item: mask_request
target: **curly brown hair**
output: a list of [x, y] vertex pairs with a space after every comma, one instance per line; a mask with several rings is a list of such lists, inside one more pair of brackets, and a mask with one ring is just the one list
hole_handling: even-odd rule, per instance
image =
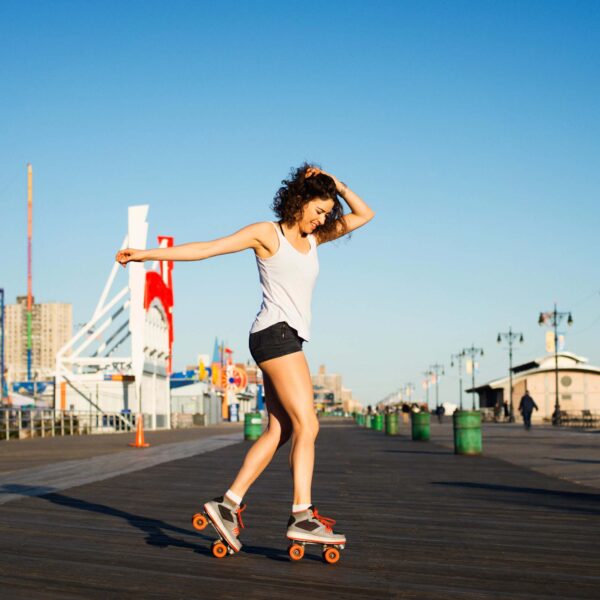
[[335, 182], [330, 176], [320, 173], [306, 178], [306, 171], [311, 167], [320, 167], [305, 162], [299, 167], [291, 170], [289, 178], [282, 181], [282, 185], [276, 193], [271, 207], [281, 222], [289, 226], [293, 225], [301, 218], [304, 205], [316, 198], [333, 200], [334, 205], [331, 211], [327, 214], [324, 224], [316, 228], [314, 234], [318, 239], [320, 243], [327, 240], [336, 238], [346, 233], [346, 225], [342, 217], [344, 213], [342, 204], [338, 198]]

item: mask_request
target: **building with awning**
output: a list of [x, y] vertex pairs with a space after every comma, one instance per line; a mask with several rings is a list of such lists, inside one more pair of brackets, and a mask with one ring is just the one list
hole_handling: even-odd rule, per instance
[[[587, 359], [570, 352], [558, 352], [558, 377], [560, 409], [569, 413], [588, 411], [600, 413], [600, 367], [589, 365]], [[555, 354], [551, 354], [516, 366], [512, 368], [513, 398], [515, 417], [519, 416], [517, 412], [520, 400], [527, 389], [540, 410], [534, 411], [532, 419], [536, 421], [550, 420], [554, 411], [556, 398], [555, 375]], [[483, 412], [496, 412], [502, 407], [504, 402], [510, 403], [510, 379], [508, 375], [465, 391], [469, 393], [477, 393], [479, 397], [479, 406]]]

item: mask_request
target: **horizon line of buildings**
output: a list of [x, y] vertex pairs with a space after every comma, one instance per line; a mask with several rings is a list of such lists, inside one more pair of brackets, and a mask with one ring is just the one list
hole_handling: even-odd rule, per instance
[[[56, 365], [56, 356], [60, 349], [71, 340], [73, 331], [72, 304], [59, 302], [36, 303], [33, 298], [31, 328], [32, 346], [31, 381], [44, 382], [52, 381], [55, 375]], [[28, 333], [27, 314], [27, 295], [17, 296], [15, 304], [5, 304], [4, 333], [5, 381], [9, 393], [13, 383], [28, 382], [27, 353], [27, 337]], [[345, 412], [352, 412], [361, 408], [361, 403], [353, 397], [352, 390], [344, 386], [341, 374], [327, 373], [324, 365], [321, 365], [317, 373], [311, 375], [313, 385], [315, 407], [319, 410], [332, 410], [339, 409]], [[252, 371], [252, 366], [248, 362], [246, 369]]]

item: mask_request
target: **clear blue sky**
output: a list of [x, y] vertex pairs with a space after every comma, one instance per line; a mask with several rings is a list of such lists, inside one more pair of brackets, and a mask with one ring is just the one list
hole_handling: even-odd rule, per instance
[[[600, 2], [485, 2], [464, 2], [4, 2], [0, 4], [0, 202], [2, 225], [0, 280], [10, 302], [26, 291], [26, 162], [35, 165], [34, 292], [37, 301], [73, 302], [75, 324], [89, 319], [125, 231], [127, 205], [149, 203], [150, 235], [174, 235], [176, 243], [217, 238], [250, 223], [272, 218], [269, 205], [281, 179], [302, 160], [316, 161], [348, 183], [376, 210], [376, 218], [348, 240], [320, 247], [321, 273], [314, 296], [312, 341], [304, 347], [313, 371], [322, 363], [339, 374], [364, 404], [377, 401], [410, 380], [419, 385], [421, 371], [473, 343], [486, 349], [478, 381], [504, 375], [508, 356], [494, 339], [510, 325], [526, 335], [516, 361], [544, 355], [544, 331], [537, 326], [537, 315], [557, 301], [560, 309], [572, 310], [575, 324], [567, 337], [567, 348], [600, 365], [600, 282], [598, 276], [598, 237], [600, 174]], [[199, 352], [211, 352], [215, 336], [226, 339], [238, 361], [248, 359], [247, 333], [261, 302], [254, 256], [249, 252], [175, 266], [175, 368], [192, 363]], [[456, 401], [457, 381], [454, 370], [441, 383], [441, 400]]]

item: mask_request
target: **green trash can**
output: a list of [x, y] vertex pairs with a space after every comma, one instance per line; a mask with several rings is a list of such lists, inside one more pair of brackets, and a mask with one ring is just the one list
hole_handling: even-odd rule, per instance
[[366, 415], [365, 416], [365, 426], [367, 429], [371, 429], [372, 427], [372, 415], [368, 414]]
[[360, 427], [364, 427], [365, 425], [365, 415], [361, 413], [360, 412], [357, 416], [357, 425]]
[[381, 414], [375, 414], [373, 417], [373, 429], [376, 431], [383, 431], [384, 425], [384, 416]]
[[411, 412], [411, 425], [412, 441], [426, 441], [430, 439], [430, 413], [425, 411], [420, 412]]
[[399, 416], [397, 412], [396, 412], [386, 414], [385, 419], [385, 431], [386, 435], [399, 435]]
[[258, 439], [262, 433], [262, 415], [258, 412], [253, 413], [246, 413], [244, 421], [244, 439], [253, 441]]
[[478, 455], [482, 453], [481, 413], [478, 411], [456, 410], [453, 415], [454, 441], [454, 448], [455, 454], [470, 455]]

